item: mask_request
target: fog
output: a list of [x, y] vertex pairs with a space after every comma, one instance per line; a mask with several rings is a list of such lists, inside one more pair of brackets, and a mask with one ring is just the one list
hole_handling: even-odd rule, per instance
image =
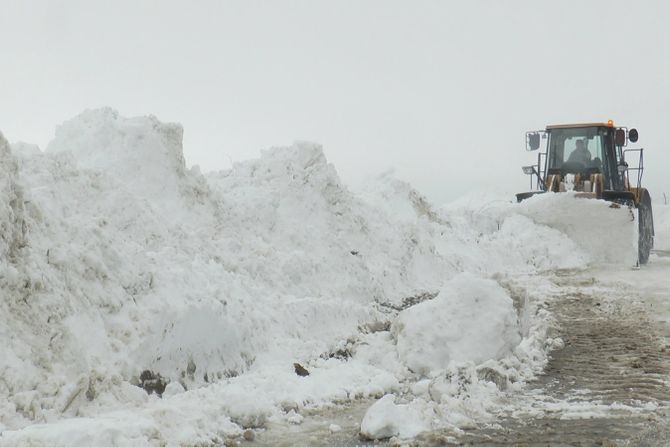
[[573, 1], [555, 2], [519, 1], [335, 1], [194, 1], [2, 1], [0, 20], [0, 50], [5, 64], [0, 73], [0, 128], [9, 140], [34, 142], [44, 149], [58, 124], [85, 109], [109, 105], [125, 116], [153, 114], [163, 120], [183, 123], [186, 163], [200, 165], [203, 171], [223, 169], [236, 161], [256, 157], [261, 149], [302, 140], [319, 141], [345, 182], [355, 187], [367, 177], [392, 169], [436, 202], [446, 202], [474, 190], [520, 191], [528, 188], [528, 180], [519, 167], [536, 159], [524, 149], [524, 131], [543, 128], [546, 124], [615, 120], [615, 124], [638, 128], [645, 153], [645, 183], [655, 200], [670, 192], [668, 142], [663, 138], [670, 114], [670, 31], [666, 23], [670, 8], [666, 2]]

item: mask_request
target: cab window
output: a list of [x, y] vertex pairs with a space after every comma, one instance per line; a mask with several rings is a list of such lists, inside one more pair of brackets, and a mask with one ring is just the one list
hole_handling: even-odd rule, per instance
[[[570, 160], [580, 159], [584, 169], [601, 169], [603, 154], [603, 136], [597, 127], [588, 127], [584, 128], [558, 129], [551, 129], [550, 134], [548, 161], [548, 169], [559, 169]], [[588, 151], [588, 155], [583, 154], [582, 157], [574, 157], [575, 151], [580, 151], [579, 146], [582, 146], [582, 151]]]

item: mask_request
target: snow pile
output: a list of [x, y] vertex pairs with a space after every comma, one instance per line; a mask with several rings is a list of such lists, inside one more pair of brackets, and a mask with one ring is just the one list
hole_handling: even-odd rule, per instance
[[[148, 434], [173, 416], [158, 416], [145, 392], [133, 386], [146, 369], [172, 383], [168, 395], [180, 384], [194, 400], [193, 389], [217, 381], [222, 386], [209, 388], [214, 404], [209, 419], [220, 422], [199, 429], [198, 436], [216, 435], [226, 424], [211, 415], [223, 412], [243, 426], [288, 406], [381, 393], [397, 386], [397, 380], [386, 371], [361, 364], [356, 368], [338, 360], [322, 363], [344, 341], [384, 318], [376, 306], [400, 304], [406, 297], [438, 287], [444, 276], [450, 276], [450, 265], [436, 252], [431, 233], [418, 224], [405, 224], [399, 232], [393, 219], [360, 202], [343, 186], [318, 145], [302, 144], [265, 152], [261, 159], [236, 165], [232, 170], [203, 178], [196, 169], [184, 170], [179, 126], [161, 124], [151, 117], [126, 119], [107, 109], [86, 112], [62, 126], [46, 153], [22, 150], [19, 164], [3, 142], [3, 241], [2, 308], [0, 328], [8, 341], [3, 347], [2, 425], [13, 428], [75, 416], [94, 415], [130, 404], [148, 419]], [[308, 363], [312, 375], [298, 382], [292, 367], [294, 362]], [[193, 407], [202, 414], [210, 408], [194, 401]]]
[[[372, 433], [391, 432], [400, 437], [427, 427], [418, 420], [435, 411], [454, 425], [469, 419], [462, 415], [482, 414], [498, 389], [495, 377], [515, 377], [519, 383], [540, 369], [549, 344], [545, 343], [548, 317], [540, 311], [541, 286], [512, 294], [511, 276], [528, 275], [556, 268], [584, 268], [586, 258], [567, 236], [520, 214], [516, 203], [474, 201], [470, 204], [436, 209], [411, 186], [386, 174], [371, 183], [360, 197], [345, 187], [317, 144], [305, 143], [264, 151], [259, 159], [235, 164], [231, 170], [203, 175], [184, 166], [181, 125], [160, 123], [155, 117], [124, 118], [111, 109], [89, 110], [62, 125], [45, 153], [30, 145], [0, 143], [0, 333], [5, 341], [0, 348], [0, 445], [59, 445], [156, 442], [172, 445], [220, 441], [271, 421], [299, 421], [304, 407], [401, 391], [405, 383], [416, 383], [405, 409], [387, 400], [377, 408], [392, 419], [416, 420], [410, 427], [383, 428], [386, 417], [366, 421]], [[296, 375], [294, 362], [310, 372], [304, 377]]]
[[446, 284], [435, 299], [421, 303], [401, 312], [392, 327], [392, 332], [396, 338], [399, 357], [410, 370], [419, 374], [428, 374], [433, 371], [447, 368], [451, 362], [461, 363], [470, 362], [478, 364], [490, 359], [499, 359], [509, 354], [521, 340], [517, 318], [512, 300], [496, 281], [479, 278], [471, 274], [461, 274]]
[[580, 269], [587, 265], [589, 257], [577, 244], [564, 233], [543, 223], [538, 224], [525, 215], [522, 206], [503, 196], [476, 194], [459, 200], [440, 209], [440, 215], [447, 216], [453, 228], [452, 233], [457, 236], [449, 239], [447, 244], [440, 246], [440, 251], [452, 259], [458, 271], [476, 272], [486, 276], [502, 272], [524, 273], [550, 271], [558, 269]]
[[588, 262], [592, 264], [604, 264], [635, 265], [637, 261], [637, 216], [634, 210], [605, 201], [579, 198], [573, 193], [549, 193], [536, 195], [522, 202], [519, 208], [519, 212], [533, 220], [533, 222], [547, 225], [564, 233], [588, 256]]
[[[370, 243], [364, 232], [374, 225], [389, 226], [348, 211], [357, 204], [342, 186], [318, 147], [302, 145], [275, 151], [255, 163], [241, 164], [225, 177], [240, 181], [228, 198], [210, 190], [208, 184], [197, 190], [189, 187], [205, 180], [196, 172], [183, 170], [181, 143], [174, 140], [178, 126], [162, 125], [153, 118], [124, 119], [106, 109], [86, 112], [62, 126], [46, 154], [35, 154], [23, 161], [23, 180], [32, 194], [29, 201], [39, 211], [38, 218], [30, 221], [30, 242], [23, 253], [32, 260], [26, 275], [37, 278], [30, 302], [3, 313], [4, 323], [19, 335], [7, 349], [19, 355], [20, 363], [7, 365], [14, 371], [36, 367], [36, 374], [9, 374], [12, 389], [31, 389], [35, 380], [47, 382], [56, 395], [33, 393], [27, 405], [36, 409], [33, 418], [81, 411], [87, 405], [86, 390], [94, 403], [101, 393], [110, 392], [109, 399], [123, 401], [127, 397], [113, 385], [115, 381], [137, 379], [145, 368], [191, 387], [241, 374], [255, 364], [290, 364], [328, 353], [340, 340], [358, 332], [359, 326], [376, 319], [370, 300], [402, 299], [402, 295], [386, 297], [384, 288], [402, 294], [401, 282], [412, 289], [419, 280], [410, 277], [415, 247], [430, 254], [428, 237], [420, 244], [409, 243], [389, 231]], [[48, 321], [45, 327], [17, 327], [17, 320]], [[37, 358], [19, 345], [21, 339], [32, 339], [31, 349], [45, 358]], [[391, 270], [381, 260], [394, 261], [403, 271]], [[368, 268], [367, 256], [380, 259]], [[146, 176], [139, 175], [138, 166], [146, 166]], [[247, 171], [258, 167], [263, 175]], [[237, 202], [238, 194], [251, 193]], [[300, 178], [285, 171], [293, 168]]]

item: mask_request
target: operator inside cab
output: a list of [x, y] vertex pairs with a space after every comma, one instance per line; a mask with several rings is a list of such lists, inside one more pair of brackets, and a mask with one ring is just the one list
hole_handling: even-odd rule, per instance
[[577, 139], [576, 142], [576, 149], [572, 151], [567, 161], [570, 162], [577, 162], [582, 164], [587, 165], [591, 162], [591, 154], [587, 148], [584, 139]]

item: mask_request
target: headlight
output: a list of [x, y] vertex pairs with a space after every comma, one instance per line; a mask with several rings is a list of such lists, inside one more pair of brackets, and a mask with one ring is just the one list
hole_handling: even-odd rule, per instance
[[531, 175], [535, 172], [534, 166], [523, 166], [522, 169], [524, 174]]

